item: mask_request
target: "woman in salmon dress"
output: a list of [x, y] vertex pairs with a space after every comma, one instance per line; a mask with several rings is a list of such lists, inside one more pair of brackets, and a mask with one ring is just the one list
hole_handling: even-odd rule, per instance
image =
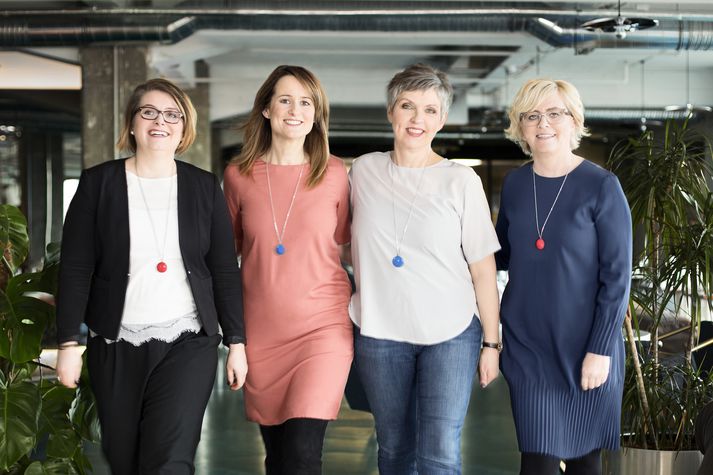
[[259, 424], [266, 451], [266, 474], [321, 474], [321, 452], [327, 421], [336, 419], [353, 355], [352, 328], [348, 313], [351, 287], [340, 262], [340, 246], [349, 242], [348, 180], [345, 167], [339, 159], [329, 155], [327, 137], [329, 111], [326, 96], [318, 80], [306, 69], [294, 66], [280, 66], [273, 71], [257, 93], [252, 111], [244, 128], [245, 140], [241, 155], [226, 169], [224, 187], [242, 265], [247, 351], [250, 368], [245, 387], [246, 418]]

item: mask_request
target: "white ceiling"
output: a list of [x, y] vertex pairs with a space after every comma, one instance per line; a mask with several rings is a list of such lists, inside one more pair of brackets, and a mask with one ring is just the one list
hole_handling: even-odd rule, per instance
[[[533, 77], [550, 77], [569, 80], [579, 88], [587, 107], [641, 107], [643, 101], [646, 107], [662, 107], [672, 104], [713, 104], [713, 51], [689, 51], [629, 49], [598, 49], [586, 55], [575, 55], [573, 49], [555, 49], [525, 33], [394, 33], [262, 32], [200, 31], [178, 44], [152, 47], [152, 65], [160, 73], [176, 79], [191, 81], [192, 59], [205, 59], [210, 66], [211, 117], [215, 120], [246, 112], [260, 84], [274, 67], [281, 64], [301, 64], [314, 71], [325, 85], [332, 105], [354, 105], [365, 106], [384, 105], [384, 87], [393, 74], [406, 65], [423, 59], [425, 51], [432, 51], [435, 46], [493, 46], [516, 45], [520, 50], [466, 92], [469, 107], [502, 106], [509, 103], [520, 84]], [[686, 96], [686, 57], [690, 53], [690, 101]], [[450, 76], [455, 85], [469, 81], [455, 73]], [[644, 93], [642, 94], [642, 59], [645, 63]], [[507, 76], [507, 67], [516, 72]], [[459, 69], [457, 61], [452, 68]]]
[[[271, 70], [279, 64], [303, 65], [314, 71], [323, 82], [333, 106], [383, 106], [385, 85], [394, 73], [411, 63], [435, 58], [449, 64], [448, 71], [459, 92], [461, 107], [506, 107], [519, 86], [532, 76], [568, 79], [580, 89], [586, 108], [660, 108], [673, 104], [713, 105], [713, 43], [705, 50], [678, 50], [674, 49], [597, 47], [585, 54], [575, 54], [575, 47], [555, 48], [525, 31], [509, 32], [416, 31], [412, 32], [355, 31], [298, 31], [201, 29], [175, 44], [151, 44], [149, 62], [155, 73], [189, 85], [201, 80], [211, 85], [211, 120], [219, 120], [243, 114], [249, 110], [256, 90]], [[0, 89], [33, 88], [57, 89], [81, 87], [78, 66], [14, 52], [0, 52]], [[654, 15], [704, 15], [713, 21], [713, 3], [709, 0], [692, 0], [684, 4], [673, 4], [659, 0], [643, 3], [624, 3], [621, 12], [639, 16]], [[578, 5], [559, 0], [537, 4], [537, 9], [583, 9], [601, 12], [601, 16], [616, 16], [616, 4], [592, 3]], [[79, 56], [75, 47], [43, 47], [32, 51], [73, 61]], [[497, 68], [480, 71], [471, 59], [498, 55], [506, 58]], [[195, 60], [205, 60], [210, 66], [210, 78], [196, 79], [193, 74]], [[532, 3], [510, 1], [507, 8], [532, 8]], [[603, 33], [596, 37], [616, 47], [613, 34]], [[629, 39], [659, 33], [653, 30], [629, 33]], [[174, 1], [155, 1], [154, 7], [168, 8], [179, 3]], [[464, 121], [464, 115], [454, 114], [453, 121]], [[503, 53], [503, 47], [515, 47], [516, 51]], [[112, 2], [121, 7], [131, 2]], [[457, 54], [442, 51], [461, 50]], [[416, 9], [420, 2], [410, 2]]]

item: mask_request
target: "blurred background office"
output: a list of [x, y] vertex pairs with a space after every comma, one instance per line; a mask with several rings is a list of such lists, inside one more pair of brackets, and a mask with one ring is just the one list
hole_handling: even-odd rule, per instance
[[[433, 144], [438, 154], [474, 167], [482, 179], [493, 216], [497, 215], [503, 175], [527, 159], [516, 145], [505, 139], [506, 107], [521, 84], [535, 76], [570, 80], [581, 91], [591, 136], [582, 141], [580, 154], [603, 165], [616, 141], [664, 126], [665, 120], [690, 118], [692, 126], [713, 136], [713, 4], [709, 0], [626, 2], [571, 2], [367, 0], [218, 1], [162, 0], [64, 1], [0, 1], [0, 202], [19, 206], [27, 216], [31, 234], [30, 267], [40, 265], [46, 243], [59, 240], [64, 215], [82, 169], [117, 157], [115, 145], [122, 120], [120, 107], [137, 84], [157, 75], [173, 80], [188, 91], [199, 113], [197, 141], [182, 159], [221, 175], [226, 162], [240, 150], [242, 139], [237, 127], [246, 116], [262, 79], [278, 64], [295, 64], [309, 68], [322, 80], [331, 102], [330, 148], [347, 162], [365, 152], [390, 149], [392, 133], [385, 112], [385, 86], [394, 73], [415, 62], [425, 62], [446, 71], [455, 87], [455, 100], [446, 125]], [[503, 381], [490, 394], [475, 393], [474, 404], [496, 404], [489, 420], [468, 421], [464, 438], [466, 467], [481, 473], [515, 473], [517, 453]], [[209, 410], [198, 460], [202, 473], [248, 473], [261, 462], [259, 438], [249, 430], [241, 435], [250, 439], [248, 452], [228, 455], [240, 459], [215, 465], [224, 446], [208, 446], [205, 441], [231, 438], [226, 432], [209, 432], [211, 427], [232, 433], [243, 409], [224, 391], [216, 391]], [[326, 473], [345, 473], [334, 454], [353, 454], [354, 474], [375, 470], [370, 421], [367, 415], [346, 411], [324, 446]]]

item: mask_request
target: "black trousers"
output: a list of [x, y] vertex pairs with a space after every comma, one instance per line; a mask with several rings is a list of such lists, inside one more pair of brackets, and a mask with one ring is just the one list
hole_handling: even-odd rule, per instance
[[194, 457], [199, 440], [204, 412], [214, 384], [217, 365], [217, 347], [220, 341], [220, 335], [210, 337], [202, 333], [184, 333], [176, 340], [169, 343], [153, 340], [137, 347], [123, 341], [107, 344], [102, 337], [91, 338], [88, 344], [87, 360], [92, 390], [96, 396], [98, 413], [101, 425], [103, 451], [114, 475], [138, 475], [161, 474], [181, 475], [194, 473]]
[[266, 453], [265, 465], [266, 475], [320, 475], [322, 466], [322, 448], [328, 420], [305, 418], [295, 418], [278, 425], [266, 426], [261, 425], [260, 430], [265, 445]]
[[[560, 459], [552, 456], [532, 453], [521, 453], [521, 466], [520, 475], [555, 475], [561, 473], [559, 469], [560, 465]], [[601, 450], [596, 450], [580, 458], [565, 460], [566, 468], [565, 475], [601, 475], [602, 471], [601, 462]]]

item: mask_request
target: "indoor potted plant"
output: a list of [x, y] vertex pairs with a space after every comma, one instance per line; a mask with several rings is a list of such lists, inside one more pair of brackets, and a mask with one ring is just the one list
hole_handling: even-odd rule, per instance
[[[618, 175], [631, 207], [633, 224], [643, 241], [635, 248], [631, 303], [625, 324], [627, 344], [627, 370], [622, 411], [622, 444], [625, 448], [612, 465], [621, 465], [621, 473], [695, 473], [700, 456], [694, 440], [694, 422], [699, 410], [713, 398], [713, 376], [699, 371], [692, 358], [692, 349], [698, 344], [702, 315], [711, 302], [707, 297], [713, 295], [711, 273], [713, 262], [713, 194], [711, 190], [711, 147], [706, 137], [690, 127], [689, 119], [679, 123], [668, 121], [657, 135], [652, 129], [617, 144], [612, 151], [608, 165]], [[680, 345], [671, 353], [661, 351], [660, 341], [670, 335], [675, 335]], [[646, 338], [642, 336], [641, 328], [647, 328]]]
[[39, 361], [42, 348], [42, 338], [46, 328], [54, 320], [53, 294], [55, 290], [59, 252], [58, 245], [49, 245], [43, 270], [30, 273], [20, 273], [20, 268], [27, 256], [29, 239], [26, 220], [18, 208], [8, 205], [0, 205], [0, 328], [0, 473], [23, 474], [85, 474], [91, 467], [82, 450], [84, 440], [98, 440], [98, 425], [91, 392], [84, 375], [79, 390], [68, 389], [58, 384], [51, 375], [51, 369]]

